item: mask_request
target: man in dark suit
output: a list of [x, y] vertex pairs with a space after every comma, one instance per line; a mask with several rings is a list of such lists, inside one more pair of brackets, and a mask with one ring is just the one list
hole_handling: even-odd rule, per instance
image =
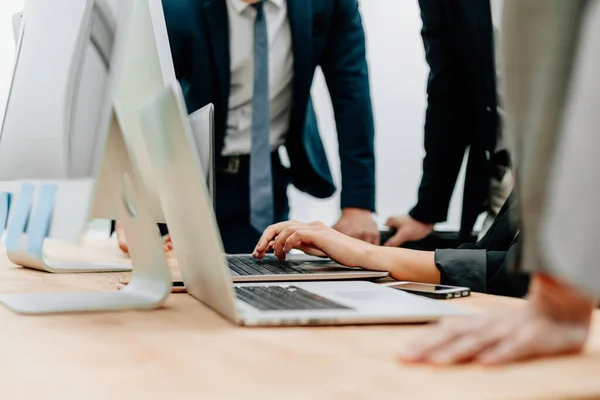
[[[275, 222], [288, 219], [289, 211], [287, 189], [289, 182], [300, 190], [318, 198], [329, 198], [336, 190], [320, 136], [310, 94], [315, 68], [320, 66], [325, 76], [335, 112], [342, 172], [341, 217], [335, 228], [349, 235], [374, 243], [379, 241], [378, 229], [372, 216], [375, 206], [374, 128], [365, 49], [365, 39], [357, 0], [162, 0], [176, 74], [182, 86], [190, 115], [210, 102], [215, 105], [216, 213], [226, 252], [242, 253], [251, 251], [264, 228]], [[290, 163], [289, 169], [282, 166], [278, 149], [286, 148]]]
[[467, 241], [471, 236], [473, 227], [479, 215], [485, 211], [489, 212], [485, 228], [488, 228], [512, 189], [512, 177], [509, 171], [510, 156], [500, 135], [494, 48], [498, 43], [494, 34], [501, 12], [495, 1], [447, 0], [419, 0], [423, 24], [422, 33], [426, 57], [430, 70], [427, 86], [428, 102], [425, 121], [424, 144], [426, 153], [423, 163], [423, 174], [418, 193], [418, 203], [408, 214], [389, 218], [387, 225], [397, 230], [396, 234], [387, 241], [388, 246], [398, 246], [408, 241], [418, 241], [431, 233], [435, 223], [446, 221], [450, 201], [466, 150], [469, 149], [463, 200], [460, 233], [461, 239]]

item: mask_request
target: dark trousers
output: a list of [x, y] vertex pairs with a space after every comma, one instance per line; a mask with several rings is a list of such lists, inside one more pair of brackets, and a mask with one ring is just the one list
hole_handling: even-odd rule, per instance
[[[249, 156], [241, 156], [234, 171], [226, 172], [227, 157], [217, 167], [217, 171], [215, 175], [215, 200], [217, 220], [226, 253], [232, 254], [249, 253], [253, 251], [262, 233], [253, 228], [250, 223]], [[290, 182], [289, 170], [282, 166], [277, 151], [272, 154], [275, 223], [289, 219], [289, 204], [287, 194], [287, 188]], [[168, 230], [164, 224], [159, 224], [162, 233], [166, 234]]]

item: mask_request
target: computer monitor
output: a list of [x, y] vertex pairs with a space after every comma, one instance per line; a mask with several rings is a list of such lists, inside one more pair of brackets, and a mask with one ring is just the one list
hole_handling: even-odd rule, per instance
[[[113, 96], [115, 110], [126, 139], [129, 151], [148, 192], [146, 200], [156, 222], [166, 222], [156, 184], [155, 175], [145, 141], [138, 114], [139, 108], [176, 79], [161, 1], [149, 0], [148, 5], [136, 10], [130, 22], [132, 28], [127, 40], [123, 44], [123, 51], [127, 56], [127, 60], [119, 72]], [[207, 174], [206, 178], [209, 186], [210, 193], [214, 195], [214, 190], [213, 117], [214, 112], [212, 103], [191, 114], [192, 129], [198, 154]], [[105, 208], [113, 203], [109, 201], [99, 201], [95, 210], [95, 215], [111, 215], [115, 212]], [[99, 196], [105, 195], [103, 190]]]
[[[117, 18], [113, 46], [110, 56], [106, 88], [101, 103], [95, 148], [90, 149], [88, 176], [84, 174], [85, 168], [75, 169], [70, 157], [60, 159], [58, 163], [55, 158], [46, 157], [40, 165], [56, 168], [52, 173], [27, 166], [37, 180], [25, 186], [11, 203], [9, 227], [17, 221], [31, 227], [49, 220], [58, 223], [56, 209], [82, 203], [90, 216], [122, 220], [129, 241], [130, 255], [134, 268], [131, 282], [124, 290], [96, 293], [23, 294], [0, 296], [0, 302], [19, 313], [41, 313], [142, 308], [152, 308], [161, 304], [170, 292], [171, 281], [160, 236], [155, 224], [162, 210], [153, 209], [152, 204], [160, 205], [160, 201], [147, 201], [157, 194], [147, 190], [144, 182], [147, 178], [143, 156], [145, 146], [137, 121], [138, 107], [164, 88], [163, 68], [171, 60], [160, 0], [131, 0], [119, 3], [115, 14]], [[89, 197], [76, 196], [59, 198], [65, 182], [75, 186], [91, 183]], [[89, 14], [82, 13], [80, 26], [93, 33], [94, 10], [101, 2], [88, 0], [84, 3]], [[21, 38], [24, 43], [29, 33], [29, 8], [25, 8]], [[62, 154], [69, 154], [67, 145], [74, 143], [59, 134], [54, 136], [63, 139]], [[11, 179], [32, 179], [21, 171], [13, 170], [16, 176], [8, 175]], [[6, 123], [0, 142], [0, 148], [5, 145], [6, 134], [17, 135], [12, 130], [6, 131]], [[75, 7], [80, 0], [64, 0], [60, 6]], [[44, 232], [34, 232], [35, 241], [44, 240]], [[12, 168], [21, 161], [12, 159], [9, 164]], [[48, 3], [44, 0], [28, 0], [37, 4]], [[24, 251], [24, 258], [31, 256], [31, 252]], [[73, 135], [86, 134], [75, 129]]]
[[[93, 152], [95, 136], [108, 74], [108, 67], [115, 23], [100, 3], [89, 1], [50, 3], [38, 0], [27, 0], [21, 19], [13, 74], [1, 132], [2, 144], [0, 151], [0, 180], [15, 179], [48, 179], [88, 177], [93, 163], [89, 160]], [[83, 140], [87, 148], [80, 146]], [[77, 134], [83, 130], [86, 134]]]
[[15, 41], [15, 42], [19, 42], [19, 37], [21, 26], [22, 12], [17, 13], [12, 16], [13, 33]]
[[[0, 149], [0, 181], [8, 179], [59, 178], [64, 176], [71, 179], [88, 177], [95, 162], [93, 149], [97, 148], [97, 123], [108, 76], [108, 70], [115, 28], [114, 15], [123, 4], [116, 0], [94, 2], [91, 10], [81, 2], [75, 7], [67, 2], [55, 6], [39, 0], [28, 0], [24, 21], [20, 22], [23, 14], [15, 16], [15, 31], [28, 26], [24, 46], [18, 46], [17, 64], [2, 131], [3, 140]], [[161, 34], [140, 36], [131, 40], [131, 58], [136, 57], [122, 73], [127, 89], [118, 95], [121, 106], [121, 123], [126, 125], [132, 154], [150, 194], [147, 200], [157, 222], [165, 222], [156, 191], [147, 153], [141, 141], [140, 129], [135, 116], [135, 107], [150, 93], [160, 89], [159, 84], [175, 81], [175, 77], [162, 8], [157, 11], [151, 9], [145, 18], [148, 22], [138, 30], [144, 33], [150, 25]], [[209, 105], [193, 113], [190, 117], [199, 155], [207, 175], [210, 193], [214, 194], [213, 107]], [[62, 223], [53, 225], [49, 237], [68, 240], [78, 236], [88, 220], [57, 217]], [[110, 209], [112, 202], [99, 200], [93, 214], [97, 216], [113, 215], [116, 211]], [[144, 61], [149, 57], [158, 58], [158, 64], [154, 67]], [[44, 143], [51, 142], [62, 151], [31, 143]], [[87, 209], [77, 213], [69, 206], [68, 215], [87, 215]], [[54, 65], [47, 66], [48, 56], [60, 58]], [[38, 87], [44, 87], [44, 97], [40, 97]], [[24, 35], [17, 35], [18, 45]], [[57, 48], [50, 55], [47, 50]], [[60, 98], [52, 103], [49, 98]], [[62, 29], [54, 30], [57, 23]], [[36, 159], [35, 163], [29, 162], [32, 157]], [[60, 204], [55, 212], [60, 214]], [[30, 118], [33, 113], [39, 118]], [[54, 118], [60, 114], [65, 118]], [[13, 183], [10, 191], [15, 192]], [[70, 220], [75, 226], [68, 226]]]
[[[49, 237], [69, 241], [77, 240], [89, 221], [90, 200], [94, 194], [94, 170], [99, 163], [98, 129], [105, 97], [116, 24], [113, 12], [105, 2], [82, 1], [66, 1], [55, 4], [38, 0], [28, 0], [20, 17], [14, 19], [17, 42], [14, 71], [0, 135], [0, 190], [11, 195], [11, 205], [20, 205], [21, 214], [11, 219], [7, 238], [8, 256], [15, 263], [51, 272], [79, 272], [126, 271], [131, 269], [126, 264], [48, 263], [44, 260], [42, 249], [33, 249], [29, 235], [35, 226], [27, 224], [32, 202], [37, 201], [37, 187], [53, 183], [55, 198], [47, 233]], [[42, 253], [42, 258], [31, 263], [31, 258], [31, 253]]]

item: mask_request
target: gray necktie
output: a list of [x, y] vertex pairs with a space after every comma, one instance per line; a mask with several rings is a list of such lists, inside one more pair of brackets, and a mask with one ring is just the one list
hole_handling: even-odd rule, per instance
[[269, 90], [269, 68], [268, 45], [267, 26], [263, 6], [263, 0], [253, 5], [257, 10], [254, 31], [254, 88], [252, 105], [253, 109], [252, 118], [252, 132], [250, 162], [250, 221], [252, 226], [260, 232], [274, 222], [274, 205], [272, 183], [271, 152], [270, 143], [270, 113]]

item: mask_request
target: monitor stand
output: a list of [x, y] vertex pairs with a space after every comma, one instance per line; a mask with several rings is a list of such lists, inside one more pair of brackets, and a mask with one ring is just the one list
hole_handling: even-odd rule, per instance
[[[26, 314], [43, 314], [69, 312], [150, 309], [159, 307], [170, 293], [172, 284], [162, 240], [151, 213], [144, 203], [145, 190], [134, 169], [115, 115], [113, 111], [110, 132], [108, 136], [101, 173], [104, 177], [99, 179], [108, 183], [114, 194], [113, 200], [118, 209], [118, 215], [127, 236], [133, 269], [130, 283], [124, 289], [104, 292], [42, 293], [8, 294], [0, 294], [0, 302], [14, 312]], [[16, 249], [12, 248], [10, 253], [31, 268], [42, 269], [40, 265], [47, 265], [42, 256], [43, 243], [48, 231], [50, 210], [52, 209], [54, 188], [51, 184], [40, 187], [39, 202], [33, 202], [33, 188], [25, 185], [23, 189], [24, 194], [14, 210], [18, 214], [19, 223], [14, 225], [23, 227], [21, 220], [28, 226], [26, 240], [12, 236], [6, 243], [11, 245], [25, 243]], [[70, 263], [71, 272], [77, 271], [92, 272], [86, 264]], [[31, 209], [32, 203], [37, 207], [32, 214], [28, 215], [27, 211]], [[10, 221], [9, 228], [13, 227]]]
[[[94, 263], [63, 261], [56, 261], [50, 262], [46, 260], [43, 248], [52, 223], [52, 216], [56, 199], [56, 186], [52, 184], [42, 184], [38, 187], [30, 183], [24, 183], [12, 210], [7, 230], [5, 243], [8, 259], [13, 263], [24, 267], [52, 273], [68, 273], [123, 272], [131, 271], [131, 267], [125, 264], [111, 263]], [[38, 193], [37, 200], [33, 201], [37, 191]]]

